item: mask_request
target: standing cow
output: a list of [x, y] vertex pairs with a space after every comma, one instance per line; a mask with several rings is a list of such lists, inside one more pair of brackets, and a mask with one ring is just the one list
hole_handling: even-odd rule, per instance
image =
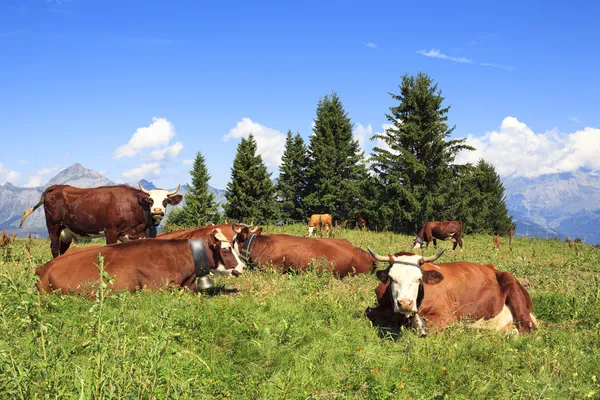
[[180, 187], [173, 191], [159, 189], [147, 190], [139, 183], [140, 190], [126, 185], [108, 186], [93, 188], [78, 188], [68, 185], [52, 185], [44, 191], [39, 202], [33, 207], [25, 211], [21, 219], [20, 228], [28, 216], [43, 204], [53, 258], [66, 252], [74, 238], [81, 237], [93, 238], [106, 237], [106, 244], [113, 244], [119, 241], [124, 242], [145, 237], [147, 229], [151, 237], [156, 236], [156, 228], [160, 223], [165, 214], [167, 205], [176, 205], [183, 200], [183, 195], [176, 195]]
[[310, 217], [308, 231], [308, 235], [311, 236], [316, 234], [316, 230], [318, 227], [321, 232], [324, 227], [331, 236], [332, 230], [332, 216], [329, 214], [314, 214]]
[[415, 250], [423, 247], [425, 241], [425, 248], [427, 249], [430, 241], [433, 241], [434, 247], [437, 247], [436, 239], [443, 240], [452, 239], [450, 240], [454, 243], [452, 251], [456, 249], [457, 244], [459, 245], [461, 252], [463, 247], [462, 238], [462, 221], [443, 221], [439, 222], [427, 222], [418, 233], [413, 242]]

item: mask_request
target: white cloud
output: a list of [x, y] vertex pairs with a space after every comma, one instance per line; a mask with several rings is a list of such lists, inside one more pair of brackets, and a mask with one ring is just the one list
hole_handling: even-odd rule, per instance
[[38, 187], [44, 185], [49, 179], [47, 175], [58, 172], [60, 168], [58, 165], [54, 167], [46, 168], [42, 168], [37, 171], [34, 175], [29, 176], [29, 180], [23, 187]]
[[377, 48], [377, 44], [372, 42], [368, 42], [363, 44], [368, 48], [374, 49]]
[[138, 128], [131, 138], [128, 143], [117, 148], [114, 154], [114, 158], [129, 157], [133, 157], [139, 154], [143, 149], [154, 148], [167, 145], [173, 136], [175, 136], [175, 129], [173, 124], [166, 119], [153, 117], [152, 122], [148, 127], [144, 127]]
[[6, 169], [2, 163], [0, 163], [0, 184], [4, 184], [5, 182], [9, 182], [13, 184], [16, 184], [19, 180], [21, 174], [19, 172], [12, 170]]
[[481, 66], [496, 68], [504, 69], [508, 70], [512, 70], [513, 68], [512, 66], [499, 64], [491, 63], [480, 63]]
[[359, 123], [354, 127], [353, 133], [354, 139], [358, 141], [360, 147], [363, 152], [365, 151], [365, 144], [367, 140], [371, 138], [373, 134], [373, 130], [371, 124], [366, 127]]
[[600, 170], [600, 129], [587, 127], [585, 129], [564, 135], [559, 135], [555, 129], [544, 133], [536, 134], [528, 126], [517, 119], [509, 116], [503, 120], [499, 131], [489, 132], [479, 138], [468, 134], [467, 143], [476, 148], [476, 151], [462, 152], [455, 158], [458, 165], [469, 162], [475, 163], [481, 158], [494, 165], [498, 174], [504, 176], [513, 174], [517, 176], [534, 177], [550, 173], [573, 172], [583, 167], [593, 170]]
[[452, 57], [444, 54], [439, 51], [441, 50], [436, 49], [432, 49], [428, 51], [423, 49], [424, 50], [421, 50], [417, 51], [417, 53], [427, 57], [443, 59], [451, 60], [452, 61], [462, 63], [470, 63], [471, 61], [470, 59], [463, 57]]
[[281, 164], [281, 160], [285, 147], [286, 135], [283, 133], [272, 128], [267, 127], [253, 121], [249, 118], [242, 118], [237, 124], [228, 134], [223, 136], [223, 140], [226, 142], [230, 139], [248, 138], [252, 133], [257, 144], [257, 153], [261, 155], [266, 166], [277, 166]]
[[[375, 146], [383, 150], [386, 150], [391, 152], [394, 153], [389, 146], [383, 139], [379, 138], [377, 138], [375, 142]], [[389, 129], [393, 126], [391, 123], [386, 123], [382, 124], [382, 131], [375, 134], [380, 135], [381, 135], [385, 133]]]
[[183, 164], [186, 165], [192, 165], [194, 163], [194, 159], [185, 159], [187, 160], [183, 160]]
[[171, 146], [162, 149], [158, 149], [151, 152], [149, 156], [147, 156], [148, 159], [154, 161], [167, 161], [176, 157], [180, 154], [183, 149], [183, 146], [181, 142], [177, 142]]
[[572, 116], [571, 118], [570, 116], [570, 120], [578, 124], [582, 122], [576, 117]]
[[152, 163], [145, 163], [140, 166], [124, 172], [122, 173], [123, 178], [130, 182], [136, 182], [142, 179], [147, 179], [158, 178], [160, 174], [161, 170], [160, 163], [156, 162]]

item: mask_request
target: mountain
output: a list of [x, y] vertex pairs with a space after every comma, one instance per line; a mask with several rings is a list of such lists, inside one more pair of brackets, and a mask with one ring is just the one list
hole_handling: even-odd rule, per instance
[[536, 178], [530, 178], [510, 176], [503, 179], [503, 183], [505, 188], [507, 208], [517, 223], [517, 233], [529, 236], [556, 236], [562, 239], [569, 235], [573, 239], [579, 237], [589, 243], [600, 243], [600, 176], [588, 171], [580, 170], [570, 173], [547, 174]]

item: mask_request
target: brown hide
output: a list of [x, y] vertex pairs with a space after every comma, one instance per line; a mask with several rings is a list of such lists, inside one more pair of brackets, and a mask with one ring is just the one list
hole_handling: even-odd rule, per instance
[[[346, 239], [331, 239], [311, 238], [280, 234], [255, 236], [250, 248], [250, 260], [262, 264], [272, 263], [283, 271], [291, 269], [298, 271], [306, 269], [312, 260], [319, 262], [323, 257], [334, 265], [333, 272], [340, 277], [362, 273], [372, 273], [376, 265], [375, 259], [366, 251], [352, 245]], [[237, 238], [236, 248], [240, 254], [244, 242], [248, 240], [248, 229], [244, 228]]]
[[[419, 314], [428, 320], [428, 325], [434, 329], [442, 329], [464, 317], [476, 319], [489, 319], [498, 315], [506, 304], [510, 310], [519, 332], [526, 333], [536, 329], [536, 323], [531, 319], [532, 307], [531, 298], [525, 289], [513, 275], [507, 272], [499, 272], [494, 266], [465, 262], [435, 263], [438, 268], [428, 262], [423, 265], [423, 283], [424, 295], [419, 308]], [[387, 314], [392, 309], [391, 296], [388, 289], [389, 279], [385, 282], [379, 283], [375, 290], [379, 306], [375, 309]]]
[[309, 222], [309, 226], [310, 226], [321, 229], [324, 227], [327, 229], [332, 230], [332, 216], [329, 214], [313, 214], [310, 218]]
[[[84, 292], [96, 288], [92, 284], [89, 289], [85, 288], [99, 279], [99, 272], [96, 266], [99, 253], [104, 257], [104, 268], [109, 275], [115, 275], [114, 283], [109, 287], [114, 291], [126, 289], [132, 291], [145, 287], [149, 289], [159, 289], [167, 284], [195, 289], [196, 272], [188, 240], [142, 240], [104, 246], [78, 249], [79, 251], [63, 255], [53, 259], [43, 266], [36, 269], [36, 274], [41, 278], [36, 287], [42, 292], [48, 292], [59, 289], [63, 294]], [[228, 269], [235, 268], [238, 264], [230, 250], [221, 249], [221, 242], [212, 235], [207, 235], [204, 239], [208, 255], [210, 268], [214, 269], [219, 261]]]
[[[146, 230], [154, 225], [150, 216], [151, 201], [149, 195], [140, 190], [124, 185], [99, 187], [95, 188], [78, 188], [67, 185], [53, 185], [44, 191], [38, 204], [24, 213], [20, 226], [33, 211], [43, 204], [53, 257], [66, 252], [71, 242], [61, 242], [60, 237], [62, 230], [67, 228], [76, 234], [84, 236], [105, 232], [107, 244], [114, 244], [121, 237], [126, 236], [130, 239], [138, 239], [146, 236]], [[166, 204], [177, 205], [184, 197], [180, 195], [171, 195], [165, 199]]]
[[422, 227], [414, 241], [414, 244], [417, 244], [417, 237], [426, 243], [425, 248], [427, 249], [430, 242], [433, 241], [434, 246], [437, 246], [436, 239], [442, 240], [446, 240], [450, 239], [454, 242], [453, 247], [453, 251], [458, 244], [462, 250], [463, 245], [462, 240], [462, 221], [435, 221], [433, 222], [428, 222]]

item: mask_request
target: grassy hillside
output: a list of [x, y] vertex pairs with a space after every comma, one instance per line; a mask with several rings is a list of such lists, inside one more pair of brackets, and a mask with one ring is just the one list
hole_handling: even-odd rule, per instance
[[[32, 243], [29, 257], [25, 248], [27, 240], [18, 240], [0, 258], [0, 398], [158, 398], [194, 399], [219, 398], [251, 399], [420, 398], [600, 398], [600, 250], [582, 244], [572, 249], [566, 243], [552, 240], [516, 238], [510, 253], [506, 237], [500, 251], [494, 251], [490, 236], [465, 236], [465, 251], [445, 254], [439, 262], [457, 260], [492, 263], [499, 269], [512, 272], [525, 284], [533, 299], [533, 311], [541, 326], [536, 333], [518, 337], [467, 328], [460, 324], [421, 340], [409, 330], [394, 334], [376, 329], [363, 314], [374, 302], [375, 276], [366, 275], [339, 280], [327, 274], [309, 273], [281, 275], [271, 270], [251, 271], [238, 278], [215, 278], [221, 292], [214, 296], [171, 289], [158, 292], [119, 293], [94, 303], [77, 297], [38, 294], [34, 287], [33, 269], [51, 259], [49, 242], [39, 240]], [[410, 249], [411, 240], [408, 236], [352, 231], [335, 234], [365, 249], [367, 245], [382, 253]], [[302, 234], [303, 226], [286, 227], [286, 233]], [[264, 233], [281, 232], [283, 228], [268, 227]]]

